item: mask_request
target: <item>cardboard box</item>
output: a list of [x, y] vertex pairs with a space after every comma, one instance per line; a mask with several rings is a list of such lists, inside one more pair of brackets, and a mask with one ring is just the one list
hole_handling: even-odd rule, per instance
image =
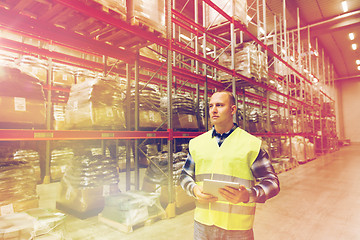
[[176, 129], [197, 129], [199, 128], [198, 123], [196, 116], [188, 114], [174, 114], [173, 117], [173, 127]]
[[44, 101], [36, 99], [32, 99], [21, 97], [0, 96], [0, 122], [13, 123], [40, 125], [45, 125], [46, 121], [46, 112], [45, 105]]

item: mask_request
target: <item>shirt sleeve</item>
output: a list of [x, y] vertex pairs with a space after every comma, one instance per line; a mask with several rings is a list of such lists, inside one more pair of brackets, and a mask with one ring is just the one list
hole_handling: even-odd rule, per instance
[[268, 154], [264, 149], [260, 149], [259, 153], [256, 159], [252, 165], [251, 170], [254, 176], [258, 183], [258, 184], [248, 190], [250, 194], [249, 202], [263, 203], [267, 200], [275, 196], [279, 193], [280, 189], [280, 185], [278, 177], [275, 172], [270, 160]]
[[193, 189], [195, 186], [196, 185], [195, 180], [195, 163], [192, 158], [190, 154], [190, 152], [187, 157], [186, 161], [184, 165], [179, 179], [181, 187], [183, 188], [188, 195], [195, 197], [194, 192], [193, 194]]

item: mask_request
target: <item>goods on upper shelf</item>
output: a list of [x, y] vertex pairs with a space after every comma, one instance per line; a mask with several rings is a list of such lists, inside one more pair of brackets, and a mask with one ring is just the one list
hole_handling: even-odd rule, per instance
[[150, 27], [160, 33], [164, 35], [166, 31], [165, 24], [165, 0], [131, 0], [128, 9], [129, 15], [133, 24], [143, 24]]
[[124, 97], [123, 90], [123, 86], [117, 81], [112, 79], [98, 78], [89, 79], [81, 83], [76, 84], [72, 86], [69, 99], [67, 103], [66, 112], [66, 125], [68, 129], [78, 128], [79, 129], [87, 129], [120, 130], [125, 129], [125, 116], [123, 106], [123, 101]]
[[[118, 13], [125, 19], [126, 17], [127, 11], [126, 4], [126, 0], [95, 0], [93, 1], [97, 2], [105, 7], [114, 11]], [[102, 9], [106, 11], [108, 9]]]
[[[236, 20], [238, 20], [243, 24], [248, 27], [247, 12], [247, 1], [245, 0], [225, 0], [227, 1], [219, 0], [213, 0], [212, 2], [215, 4], [226, 13], [231, 17], [232, 17]], [[225, 22], [229, 22], [226, 18], [222, 16], [219, 12], [215, 10], [210, 6], [206, 4], [205, 5], [205, 26], [208, 27], [219, 25]]]
[[10, 67], [0, 66], [0, 81], [1, 85], [0, 92], [0, 123], [3, 128], [25, 128], [30, 127], [43, 128], [45, 125], [45, 99], [43, 89], [38, 79], [15, 68]]
[[[249, 78], [253, 78], [261, 82], [266, 82], [267, 76], [268, 75], [267, 66], [268, 63], [266, 54], [258, 50], [256, 45], [250, 42], [249, 43], [237, 44], [235, 51], [235, 71], [240, 74], [244, 76]], [[231, 69], [231, 51], [225, 51], [219, 58], [219, 64]], [[220, 72], [219, 76], [221, 81], [231, 81], [231, 77], [228, 73]]]

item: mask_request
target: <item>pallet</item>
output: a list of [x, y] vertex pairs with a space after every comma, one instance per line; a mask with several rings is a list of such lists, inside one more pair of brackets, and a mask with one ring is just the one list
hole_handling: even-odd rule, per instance
[[61, 211], [76, 217], [83, 220], [84, 219], [86, 219], [95, 216], [100, 213], [103, 209], [103, 208], [92, 209], [84, 212], [81, 212], [67, 206], [59, 202], [56, 202], [56, 209], [60, 210]]
[[166, 214], [164, 213], [160, 213], [160, 214], [149, 217], [147, 220], [133, 225], [129, 225], [117, 222], [117, 221], [112, 220], [105, 217], [100, 213], [98, 216], [99, 223], [100, 222], [101, 222], [107, 225], [125, 233], [130, 233], [134, 231], [134, 229], [145, 226], [148, 226], [155, 222], [166, 218]]

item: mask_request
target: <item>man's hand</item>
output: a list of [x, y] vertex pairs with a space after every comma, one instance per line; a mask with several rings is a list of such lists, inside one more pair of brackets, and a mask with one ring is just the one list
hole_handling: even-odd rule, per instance
[[219, 193], [226, 199], [230, 202], [234, 204], [241, 203], [239, 202], [243, 202], [247, 203], [249, 200], [249, 194], [245, 186], [242, 185], [238, 188], [240, 189], [233, 188], [229, 186], [224, 187], [226, 188], [221, 188], [219, 189]]
[[201, 203], [205, 203], [214, 202], [218, 200], [218, 198], [210, 194], [204, 193], [202, 187], [198, 185], [196, 185], [193, 190], [194, 194], [195, 195], [197, 200]]

